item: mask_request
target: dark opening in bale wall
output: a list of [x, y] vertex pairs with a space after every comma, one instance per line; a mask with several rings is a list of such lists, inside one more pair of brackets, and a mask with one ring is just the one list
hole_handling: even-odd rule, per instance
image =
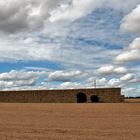
[[87, 98], [85, 94], [81, 92], [77, 94], [77, 103], [83, 103], [87, 102]]
[[99, 101], [99, 97], [95, 95], [92, 95], [91, 98], [91, 102], [94, 103], [98, 103]]

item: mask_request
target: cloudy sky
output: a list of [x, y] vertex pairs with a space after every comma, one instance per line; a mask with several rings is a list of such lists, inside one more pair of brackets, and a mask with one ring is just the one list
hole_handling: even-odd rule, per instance
[[0, 0], [0, 90], [48, 89], [61, 88], [75, 88], [94, 87], [94, 82], [96, 78], [97, 87], [122, 87], [122, 92], [127, 96], [140, 96], [140, 0], [63, 0]]

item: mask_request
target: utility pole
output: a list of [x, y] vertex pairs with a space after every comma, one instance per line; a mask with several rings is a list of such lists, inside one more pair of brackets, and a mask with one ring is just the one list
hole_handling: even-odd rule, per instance
[[96, 84], [96, 79], [94, 79], [94, 87], [95, 89], [97, 85]]

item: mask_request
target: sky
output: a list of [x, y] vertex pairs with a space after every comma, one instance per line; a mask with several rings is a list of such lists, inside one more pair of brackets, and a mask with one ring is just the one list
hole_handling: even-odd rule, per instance
[[8, 0], [0, 0], [0, 90], [28, 90], [37, 89], [41, 90], [44, 89], [89, 88], [94, 88], [94, 82], [96, 81], [97, 88], [122, 87], [122, 93], [126, 96], [140, 96], [140, 0], [86, 0]]

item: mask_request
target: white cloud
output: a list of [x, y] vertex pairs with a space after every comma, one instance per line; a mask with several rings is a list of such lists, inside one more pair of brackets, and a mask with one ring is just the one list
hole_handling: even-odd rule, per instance
[[64, 20], [73, 21], [77, 19], [87, 15], [89, 14], [98, 8], [108, 7], [125, 12], [132, 8], [137, 4], [139, 0], [135, 0], [131, 1], [129, 0], [125, 0], [125, 3], [127, 3], [127, 5], [124, 5], [122, 2], [122, 0], [111, 0], [113, 1], [107, 0], [85, 0], [69, 0], [67, 4], [66, 3], [61, 5], [61, 6], [55, 9], [54, 9], [50, 12], [51, 16], [50, 15], [49, 19], [51, 22], [62, 20]]
[[27, 80], [34, 77], [35, 79], [34, 75], [35, 76], [34, 74], [36, 74], [32, 71], [27, 72], [23, 71], [18, 71], [12, 70], [12, 71], [4, 73], [1, 73], [0, 76], [0, 80], [22, 80], [20, 79], [25, 80]]
[[60, 84], [59, 88], [65, 89], [69, 88], [67, 89], [73, 89], [80, 88], [81, 87], [80, 83], [74, 82], [65, 82], [61, 84]]
[[26, 86], [26, 87], [30, 86], [34, 86], [35, 85], [37, 80], [42, 76], [45, 75], [47, 76], [48, 72], [42, 71], [21, 71], [11, 70], [10, 72], [0, 73], [0, 89], [2, 89], [2, 90], [7, 88], [12, 89], [16, 87], [20, 87], [22, 90], [22, 87]]
[[102, 86], [102, 87], [106, 86], [107, 82], [107, 79], [105, 78], [100, 78], [102, 79], [97, 79], [97, 84], [98, 86]]
[[12, 80], [8, 81], [4, 80], [0, 81], [0, 88], [1, 90], [5, 90], [6, 88], [13, 89], [16, 87], [20, 87], [18, 88], [21, 89], [25, 86], [34, 86], [36, 82], [37, 79], [35, 78], [30, 78], [32, 79], [24, 80]]
[[49, 60], [53, 58], [53, 56], [57, 55], [57, 53], [56, 52], [60, 51], [59, 48], [59, 46], [52, 46], [54, 45], [47, 43], [49, 44], [40, 44], [39, 41], [38, 43], [36, 38], [26, 38], [28, 39], [20, 38], [18, 41], [18, 37], [15, 37], [15, 38], [7, 36], [7, 39], [4, 37], [0, 39], [0, 61], [9, 61], [26, 60]]
[[132, 50], [128, 51], [125, 51], [121, 54], [116, 57], [115, 61], [119, 63], [122, 63], [132, 61], [139, 60], [140, 59], [140, 55], [138, 54], [140, 54], [140, 50]]
[[118, 74], [122, 74], [127, 73], [127, 69], [124, 67], [116, 67], [114, 70], [115, 73]]
[[75, 71], [66, 71], [68, 72], [63, 71], [59, 71], [51, 72], [48, 76], [48, 80], [51, 81], [63, 81], [64, 82], [72, 80], [73, 78], [77, 79], [76, 78], [81, 76], [82, 74], [82, 72], [77, 70]]
[[91, 13], [92, 11], [100, 6], [102, 2], [95, 0], [70, 0], [72, 1], [68, 3], [64, 5], [64, 4], [59, 7], [56, 9], [55, 9], [50, 13], [51, 15], [49, 19], [52, 22], [60, 20], [67, 20], [74, 21], [74, 20], [84, 16]]
[[124, 67], [118, 67], [110, 65], [105, 65], [107, 66], [103, 66], [98, 69], [97, 68], [97, 73], [102, 75], [106, 75], [117, 74], [122, 74], [127, 73], [127, 69]]
[[[20, 36], [15, 36], [9, 35], [11, 36], [1, 36], [0, 41], [0, 62], [4, 62], [9, 61], [7, 62], [21, 61], [19, 60], [26, 61], [44, 61], [48, 60], [49, 61], [58, 62], [64, 66], [72, 68], [78, 67], [78, 69], [98, 67], [102, 65], [101, 60], [105, 61], [111, 56], [106, 53], [109, 53], [109, 51], [102, 48], [103, 47], [98, 46], [98, 47], [89, 45], [91, 46], [83, 47], [82, 45], [78, 46], [74, 46], [77, 44], [75, 42], [73, 47], [73, 44], [67, 43], [67, 41], [72, 41], [69, 39], [63, 38], [53, 38], [52, 36], [52, 40], [56, 40], [56, 42], [51, 42], [47, 41], [47, 37], [46, 36], [42, 39], [39, 38], [34, 35]], [[107, 55], [106, 59], [104, 59], [104, 55]], [[100, 58], [100, 60], [98, 59], [96, 58]], [[87, 56], [85, 57], [82, 56]]]
[[120, 80], [123, 82], [121, 83], [125, 82], [125, 84], [131, 83], [135, 83], [135, 84], [140, 82], [140, 78], [138, 74], [130, 73], [129, 73], [125, 75], [121, 77], [120, 76]]
[[129, 49], [140, 49], [140, 37], [136, 38], [129, 46]]
[[129, 81], [134, 79], [135, 78], [135, 74], [131, 73], [129, 73], [120, 78], [120, 80], [125, 81]]
[[108, 86], [115, 87], [121, 87], [121, 83], [120, 79], [112, 78], [114, 79], [110, 79], [108, 83], [110, 85]]
[[7, 32], [14, 33], [12, 32], [22, 31], [26, 29], [31, 30], [38, 28], [42, 26], [43, 26], [44, 22], [49, 16], [49, 11], [52, 9], [57, 7], [60, 3], [61, 2], [65, 0], [19, 0], [1, 0], [0, 3], [0, 30]]
[[122, 53], [117, 56], [114, 60], [116, 63], [123, 63], [132, 61], [136, 60], [140, 60], [140, 38], [136, 38], [129, 46], [129, 47], [125, 49]]
[[120, 27], [121, 29], [122, 30], [126, 32], [140, 32], [140, 5], [137, 5], [137, 6], [132, 12], [125, 16], [123, 20], [122, 19], [122, 23]]
[[121, 6], [123, 5], [121, 0], [112, 0], [114, 1], [106, 0], [78, 0], [19, 0], [1, 0], [0, 3], [0, 30], [6, 32], [11, 33], [20, 32], [20, 31], [24, 32], [28, 30], [29, 31], [43, 27], [44, 24], [46, 24], [46, 21], [54, 21], [63, 20], [72, 21], [85, 16], [89, 14], [95, 10], [95, 9], [104, 7], [105, 6], [125, 11], [134, 7], [139, 1], [140, 0], [132, 0], [134, 1], [125, 0], [127, 4], [127, 6]]
[[114, 66], [110, 65], [106, 65], [108, 66], [103, 66], [96, 71], [100, 74], [111, 74], [113, 72], [114, 68]]

